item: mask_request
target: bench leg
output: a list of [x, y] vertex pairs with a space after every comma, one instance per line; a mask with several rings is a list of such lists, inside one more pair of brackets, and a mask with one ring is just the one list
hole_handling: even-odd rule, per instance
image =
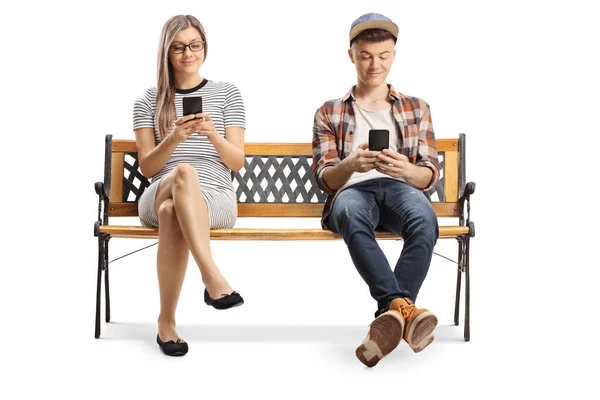
[[464, 337], [465, 341], [470, 341], [470, 238], [466, 237], [465, 242], [466, 240], [465, 265], [465, 320]]
[[105, 257], [104, 256], [104, 239], [100, 234], [98, 237], [98, 266], [97, 283], [96, 304], [95, 327], [95, 338], [100, 338], [100, 319], [101, 297], [102, 275], [104, 264]]
[[454, 324], [457, 327], [459, 323], [459, 313], [460, 301], [461, 283], [463, 263], [463, 238], [457, 238], [458, 242], [458, 258], [457, 275], [456, 294], [455, 301]]
[[108, 250], [109, 244], [107, 239], [105, 242], [104, 258], [105, 272], [104, 270], [105, 284], [105, 320], [107, 323], [110, 322], [110, 306], [109, 283], [109, 278], [108, 255]]

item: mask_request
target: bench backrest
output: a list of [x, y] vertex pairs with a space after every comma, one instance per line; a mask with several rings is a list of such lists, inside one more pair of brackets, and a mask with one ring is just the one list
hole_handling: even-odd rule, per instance
[[[312, 158], [312, 147], [310, 143], [245, 143], [245, 166], [238, 173], [232, 173], [233, 185], [237, 194], [239, 217], [320, 217], [322, 212], [326, 196], [317, 186], [311, 170]], [[111, 135], [106, 135], [104, 188], [109, 195], [108, 216], [138, 216], [137, 201], [143, 192], [149, 185], [149, 181], [139, 170], [135, 140], [113, 140]], [[461, 133], [457, 139], [436, 139], [441, 171], [441, 178], [434, 190], [429, 192], [433, 207], [438, 217], [459, 217], [458, 199], [464, 186], [465, 174], [465, 135]]]

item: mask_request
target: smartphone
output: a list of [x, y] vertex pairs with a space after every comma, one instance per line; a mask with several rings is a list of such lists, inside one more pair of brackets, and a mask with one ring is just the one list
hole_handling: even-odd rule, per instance
[[195, 114], [202, 113], [202, 97], [185, 97], [182, 99], [183, 109], [183, 117], [191, 114]]
[[385, 149], [389, 148], [389, 130], [385, 129], [370, 129], [369, 132], [369, 150], [376, 151], [381, 151]]

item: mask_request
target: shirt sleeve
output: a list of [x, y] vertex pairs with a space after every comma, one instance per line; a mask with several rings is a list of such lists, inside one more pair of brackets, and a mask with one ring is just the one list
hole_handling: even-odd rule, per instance
[[422, 102], [420, 109], [421, 109], [421, 116], [419, 124], [419, 133], [417, 157], [416, 165], [430, 168], [433, 172], [431, 180], [427, 188], [423, 189], [423, 191], [428, 191], [432, 189], [438, 181], [440, 176], [440, 170], [434, 132], [432, 124], [431, 115], [429, 106], [426, 102]]
[[230, 127], [240, 127], [245, 128], [245, 109], [243, 100], [239, 89], [235, 85], [229, 84], [225, 88], [224, 117], [224, 124], [225, 128]]
[[154, 123], [154, 113], [152, 109], [151, 101], [149, 96], [151, 96], [149, 89], [144, 95], [135, 101], [133, 109], [133, 129], [144, 128], [155, 128]]
[[335, 133], [331, 125], [327, 116], [327, 109], [326, 104], [317, 110], [314, 118], [312, 146], [313, 154], [312, 171], [316, 178], [318, 187], [327, 194], [334, 194], [335, 190], [329, 188], [323, 178], [323, 172], [328, 167], [338, 165], [340, 161], [338, 154], [335, 137]]

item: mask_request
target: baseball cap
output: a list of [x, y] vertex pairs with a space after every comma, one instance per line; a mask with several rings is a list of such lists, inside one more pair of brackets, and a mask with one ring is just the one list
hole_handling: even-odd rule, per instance
[[385, 16], [377, 13], [368, 13], [361, 16], [352, 23], [350, 33], [350, 42], [359, 34], [363, 31], [369, 29], [381, 29], [385, 30], [389, 32], [397, 39], [398, 37], [399, 29], [397, 25]]

